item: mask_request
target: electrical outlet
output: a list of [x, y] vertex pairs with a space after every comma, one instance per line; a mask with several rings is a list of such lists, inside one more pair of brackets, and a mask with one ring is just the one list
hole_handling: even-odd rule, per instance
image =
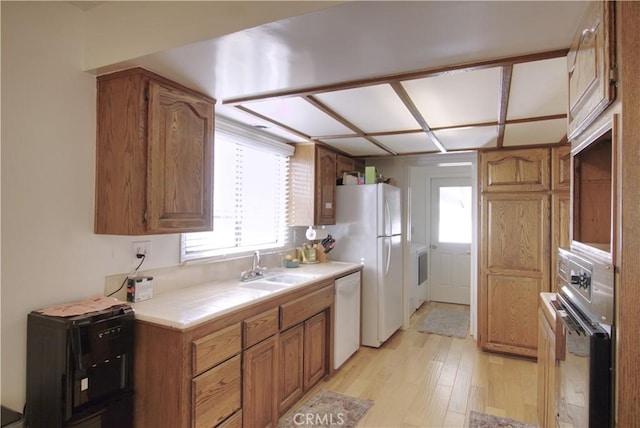
[[151, 245], [151, 241], [134, 241], [131, 245], [131, 262], [134, 268], [138, 266], [142, 260], [142, 259], [137, 258], [137, 254], [144, 254], [146, 259], [150, 258]]

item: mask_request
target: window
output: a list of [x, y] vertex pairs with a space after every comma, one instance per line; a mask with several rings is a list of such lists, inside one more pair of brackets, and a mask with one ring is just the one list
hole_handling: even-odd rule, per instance
[[181, 261], [283, 247], [287, 244], [288, 230], [286, 223], [287, 197], [288, 158], [293, 152], [293, 148], [286, 144], [275, 141], [258, 133], [254, 133], [228, 121], [217, 119], [215, 141], [214, 164], [214, 230], [210, 232], [187, 233], [182, 235]]
[[472, 216], [471, 207], [472, 201], [471, 186], [444, 186], [440, 187], [439, 200], [439, 234], [438, 241], [444, 243], [471, 243], [472, 233]]

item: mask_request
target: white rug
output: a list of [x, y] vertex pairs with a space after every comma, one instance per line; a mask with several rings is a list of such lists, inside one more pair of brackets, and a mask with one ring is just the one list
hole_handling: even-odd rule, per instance
[[462, 338], [466, 338], [469, 325], [469, 311], [458, 311], [436, 308], [432, 308], [427, 314], [418, 329], [421, 332], [437, 334], [447, 336], [452, 336]]

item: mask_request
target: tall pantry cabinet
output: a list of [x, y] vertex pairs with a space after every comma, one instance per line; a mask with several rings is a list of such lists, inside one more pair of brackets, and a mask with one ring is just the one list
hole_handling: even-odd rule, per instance
[[[541, 148], [506, 150], [484, 152], [480, 154], [481, 176], [481, 239], [479, 255], [479, 345], [483, 350], [533, 357], [537, 356], [537, 310], [539, 293], [551, 290], [552, 262], [552, 247], [568, 229], [568, 217], [557, 207], [554, 212], [553, 201], [560, 207], [564, 207], [554, 192], [565, 192], [565, 190], [554, 190], [557, 173], [552, 175], [552, 167], [561, 169], [560, 161], [567, 158], [568, 148], [562, 147], [558, 149]], [[552, 155], [558, 158], [552, 162]]]

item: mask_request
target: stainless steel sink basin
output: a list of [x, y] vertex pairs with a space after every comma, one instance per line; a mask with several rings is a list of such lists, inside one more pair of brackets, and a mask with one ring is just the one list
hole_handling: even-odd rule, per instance
[[275, 283], [279, 283], [284, 284], [293, 285], [309, 281], [311, 279], [305, 276], [287, 274], [280, 274], [264, 278], [264, 281]]
[[276, 274], [274, 275], [266, 276], [253, 280], [240, 283], [240, 287], [268, 291], [276, 291], [284, 289], [290, 286], [309, 281], [313, 278], [301, 275], [283, 274]]
[[244, 282], [239, 285], [240, 287], [253, 289], [265, 291], [276, 291], [287, 288], [289, 286], [280, 283], [270, 282], [263, 280], [255, 280], [257, 281]]

